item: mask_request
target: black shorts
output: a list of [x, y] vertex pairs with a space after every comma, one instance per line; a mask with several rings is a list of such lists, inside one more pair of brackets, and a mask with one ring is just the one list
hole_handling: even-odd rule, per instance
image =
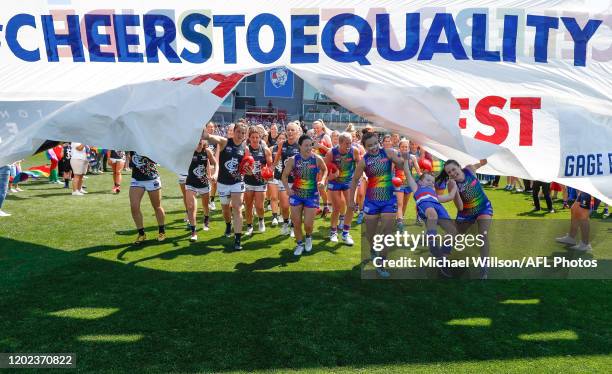
[[58, 173], [71, 172], [72, 170], [69, 159], [62, 159], [58, 164]]

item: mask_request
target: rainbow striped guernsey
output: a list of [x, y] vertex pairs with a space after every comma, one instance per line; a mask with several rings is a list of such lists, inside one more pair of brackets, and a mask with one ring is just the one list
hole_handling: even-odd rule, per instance
[[463, 210], [457, 213], [460, 216], [470, 216], [480, 214], [490, 203], [484, 191], [482, 186], [474, 173], [469, 168], [464, 168], [463, 170], [465, 177], [464, 182], [457, 182], [458, 192], [463, 202]]
[[372, 201], [386, 201], [391, 200], [394, 196], [394, 188], [392, 184], [392, 162], [384, 149], [380, 149], [378, 155], [372, 155], [368, 153], [364, 156], [365, 168], [365, 173], [368, 179], [366, 194], [366, 199]]
[[341, 154], [339, 150], [339, 146], [337, 146], [332, 149], [332, 162], [338, 167], [339, 171], [338, 177], [334, 179], [334, 183], [343, 184], [349, 184], [352, 180], [356, 164], [354, 157], [354, 150], [352, 146], [351, 146], [346, 154]]
[[293, 180], [293, 184], [292, 189], [298, 198], [299, 197], [305, 199], [314, 198], [318, 196], [317, 183], [317, 175], [319, 171], [317, 164], [317, 160], [315, 156], [311, 156], [306, 159], [302, 158], [300, 153], [294, 156], [295, 161], [293, 169], [291, 173]]

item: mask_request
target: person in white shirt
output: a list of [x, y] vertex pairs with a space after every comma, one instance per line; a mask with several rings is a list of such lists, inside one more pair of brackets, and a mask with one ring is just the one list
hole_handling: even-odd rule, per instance
[[73, 192], [72, 193], [73, 196], [82, 196], [87, 193], [87, 192], [82, 189], [83, 183], [83, 177], [86, 173], [89, 164], [87, 159], [86, 146], [81, 143], [72, 142], [71, 145], [72, 154], [71, 155], [70, 164], [74, 174], [72, 188]]

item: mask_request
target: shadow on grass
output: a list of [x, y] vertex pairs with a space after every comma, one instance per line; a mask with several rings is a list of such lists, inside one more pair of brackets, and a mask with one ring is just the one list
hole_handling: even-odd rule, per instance
[[[294, 261], [290, 249], [282, 249], [279, 260], [263, 259], [251, 265], [236, 264], [237, 272], [208, 272], [176, 273], [131, 266], [88, 256], [111, 248], [107, 246], [85, 248], [70, 252], [0, 237], [0, 352], [76, 352], [78, 369], [88, 372], [94, 370], [163, 372], [174, 371], [209, 371], [273, 369], [436, 363], [576, 355], [607, 355], [611, 354], [610, 281], [580, 280], [456, 282], [414, 281], [362, 281], [358, 271], [251, 272], [271, 267], [266, 261]], [[207, 254], [219, 242], [208, 246], [203, 243], [163, 254], [169, 258], [187, 252], [193, 255]], [[522, 340], [524, 334], [570, 331], [557, 340]], [[72, 308], [94, 308], [111, 311], [86, 318], [81, 315], [69, 316]]]
[[[71, 196], [72, 191], [62, 189], [62, 191], [57, 193], [48, 193], [28, 196], [28, 198], [45, 198], [60, 197], [58, 196], [64, 197]], [[88, 195], [102, 195], [100, 194], [109, 195], [113, 195], [109, 192], [105, 191], [88, 191], [86, 195], [84, 196], [78, 196], [78, 198], [84, 199]]]

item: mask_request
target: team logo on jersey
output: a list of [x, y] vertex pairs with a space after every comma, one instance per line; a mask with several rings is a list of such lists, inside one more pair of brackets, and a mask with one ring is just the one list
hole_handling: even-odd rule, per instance
[[132, 157], [132, 161], [135, 166], [140, 169], [141, 168], [145, 165], [145, 162], [140, 155], [136, 154], [135, 153]]
[[199, 165], [193, 171], [193, 173], [198, 179], [203, 180], [206, 175], [206, 171], [204, 165]]
[[239, 164], [238, 160], [236, 158], [232, 158], [226, 162], [225, 163], [224, 165], [230, 174], [234, 174], [237, 172]]
[[261, 170], [261, 162], [256, 160], [253, 166], [253, 174], [258, 174]]

